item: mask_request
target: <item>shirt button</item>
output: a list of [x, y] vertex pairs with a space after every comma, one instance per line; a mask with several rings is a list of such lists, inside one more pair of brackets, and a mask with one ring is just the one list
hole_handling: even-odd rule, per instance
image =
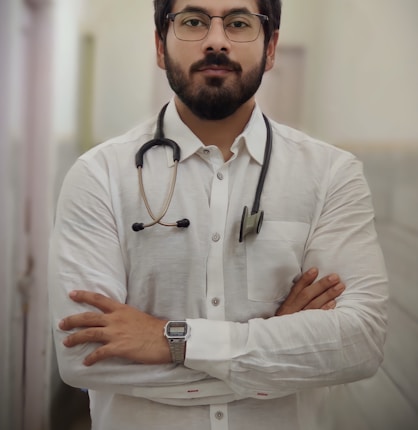
[[214, 233], [212, 236], [212, 241], [214, 242], [218, 242], [220, 239], [221, 238], [219, 233]]
[[215, 299], [214, 297], [211, 301], [212, 305], [216, 307], [219, 306], [220, 302], [220, 299], [215, 297]]
[[215, 418], [218, 420], [222, 420], [224, 417], [224, 413], [221, 411], [217, 411], [215, 414]]
[[210, 154], [210, 150], [208, 149], [204, 149], [203, 152], [205, 155], [209, 155]]
[[223, 180], [224, 179], [224, 175], [220, 172], [218, 174], [217, 172], [217, 177], [219, 180]]

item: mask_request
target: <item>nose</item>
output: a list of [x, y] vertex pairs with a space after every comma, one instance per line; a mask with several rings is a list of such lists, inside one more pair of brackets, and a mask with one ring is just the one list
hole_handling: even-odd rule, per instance
[[223, 22], [223, 19], [220, 17], [212, 17], [211, 24], [209, 31], [206, 37], [203, 41], [202, 47], [205, 52], [211, 51], [218, 52], [223, 52], [228, 53], [231, 47], [230, 42], [225, 33]]

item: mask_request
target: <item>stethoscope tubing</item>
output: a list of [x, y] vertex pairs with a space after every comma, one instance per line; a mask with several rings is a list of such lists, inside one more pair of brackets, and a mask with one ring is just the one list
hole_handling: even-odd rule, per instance
[[264, 154], [262, 167], [257, 185], [255, 196], [252, 209], [251, 214], [256, 214], [259, 210], [262, 192], [264, 187], [265, 179], [269, 168], [272, 149], [272, 132], [271, 125], [267, 117], [263, 113], [263, 118], [266, 125], [266, 133], [267, 131], [266, 144]]
[[[185, 228], [190, 225], [190, 221], [185, 218], [172, 223], [162, 221], [168, 210], [174, 193], [176, 183], [178, 166], [180, 159], [180, 147], [175, 141], [165, 138], [163, 130], [163, 122], [168, 103], [160, 111], [157, 122], [157, 127], [154, 139], [144, 144], [138, 151], [135, 157], [135, 161], [138, 173], [139, 190], [149, 215], [153, 221], [146, 223], [134, 223], [131, 228], [135, 231], [139, 231], [157, 224], [170, 227], [175, 226]], [[165, 200], [158, 215], [155, 215], [150, 206], [145, 190], [143, 180], [143, 175], [144, 153], [155, 146], [168, 146], [172, 149], [174, 166], [170, 183]], [[259, 233], [263, 222], [264, 212], [259, 210], [261, 198], [265, 180], [269, 167], [272, 149], [272, 130], [271, 125], [267, 117], [263, 113], [263, 117], [266, 127], [267, 134], [262, 167], [256, 188], [255, 197], [250, 215], [248, 212], [248, 207], [244, 207], [241, 223], [239, 241], [242, 242], [247, 234], [252, 233]]]
[[149, 202], [145, 192], [143, 181], [143, 177], [142, 173], [143, 169], [141, 165], [138, 168], [138, 177], [140, 193], [149, 214], [153, 221], [147, 224], [143, 224], [144, 228], [152, 226], [158, 223], [165, 226], [176, 226], [176, 223], [171, 223], [163, 222], [162, 219], [166, 214], [172, 199], [176, 183], [178, 164], [178, 160], [175, 160], [169, 189], [161, 210], [159, 215], [155, 216], [149, 204]]

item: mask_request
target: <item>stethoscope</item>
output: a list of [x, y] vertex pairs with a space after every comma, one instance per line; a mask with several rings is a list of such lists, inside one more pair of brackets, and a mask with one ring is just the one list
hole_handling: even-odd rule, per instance
[[[161, 110], [158, 117], [156, 132], [153, 139], [144, 144], [138, 151], [135, 157], [135, 161], [138, 173], [138, 177], [140, 194], [143, 200], [152, 221], [148, 223], [134, 223], [131, 228], [136, 232], [140, 231], [157, 224], [169, 227], [188, 228], [191, 222], [186, 217], [175, 222], [164, 222], [163, 219], [167, 212], [172, 199], [176, 183], [178, 164], [180, 160], [180, 148], [178, 144], [172, 140], [165, 138], [163, 128], [164, 117], [168, 104], [166, 104]], [[144, 153], [154, 146], [168, 146], [172, 148], [174, 166], [170, 183], [167, 194], [159, 214], [155, 215], [150, 206], [145, 192], [142, 173], [144, 161]], [[263, 113], [263, 117], [266, 125], [267, 134], [263, 162], [257, 186], [253, 205], [250, 214], [247, 206], [244, 207], [241, 220], [239, 242], [242, 242], [248, 234], [259, 233], [262, 226], [264, 215], [264, 211], [259, 209], [262, 192], [270, 161], [272, 146], [272, 132], [271, 125], [267, 117]]]

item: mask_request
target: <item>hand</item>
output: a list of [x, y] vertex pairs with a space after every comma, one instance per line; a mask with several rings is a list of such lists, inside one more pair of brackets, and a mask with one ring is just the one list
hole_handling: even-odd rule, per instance
[[86, 291], [72, 291], [69, 296], [74, 302], [85, 303], [93, 306], [103, 312], [88, 312], [72, 315], [63, 319], [58, 326], [63, 330], [80, 329], [74, 333], [69, 335], [63, 342], [66, 347], [72, 347], [80, 344], [91, 343], [99, 343], [103, 344], [85, 358], [84, 364], [88, 366], [110, 357], [118, 357], [145, 364], [160, 364], [172, 362], [167, 340], [163, 334], [166, 321], [158, 319], [126, 304], [122, 304], [100, 294]]
[[319, 280], [320, 281], [314, 282], [318, 275], [318, 269], [313, 268], [303, 274], [299, 280], [294, 284], [289, 294], [285, 300], [277, 310], [275, 316], [279, 316], [296, 313], [302, 310], [315, 309], [329, 310], [336, 308], [336, 303], [335, 298], [341, 295], [345, 288], [338, 275], [332, 274]]

